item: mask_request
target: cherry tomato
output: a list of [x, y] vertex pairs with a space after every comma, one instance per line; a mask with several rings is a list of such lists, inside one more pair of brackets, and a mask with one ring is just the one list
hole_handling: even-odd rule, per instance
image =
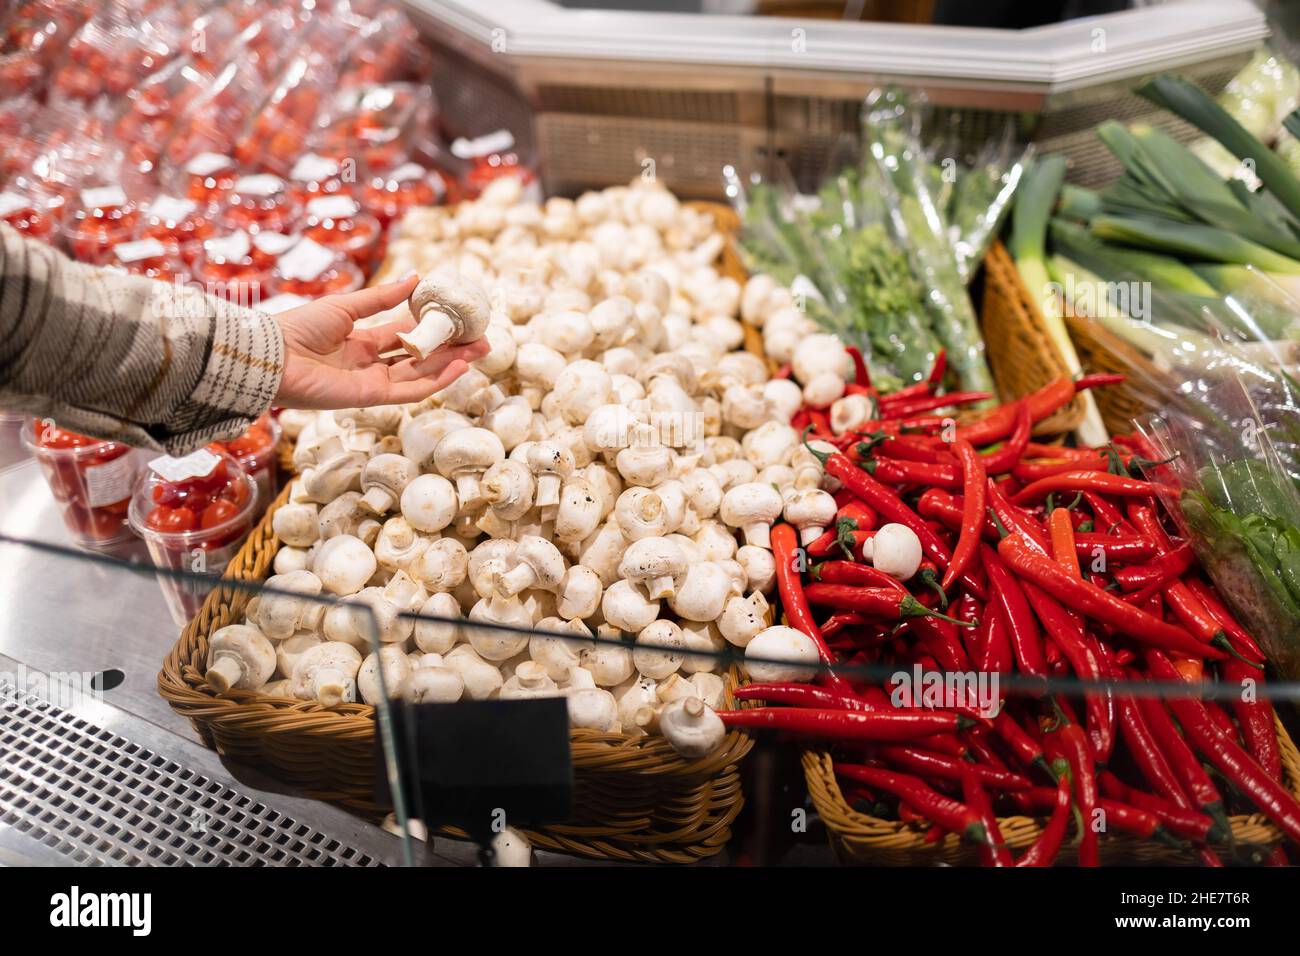
[[224, 499], [219, 498], [210, 504], [203, 510], [200, 520], [200, 528], [209, 529], [217, 527], [229, 521], [240, 513], [237, 505]]
[[165, 533], [178, 533], [191, 531], [195, 529], [197, 522], [195, 513], [187, 507], [170, 508], [164, 507], [159, 507], [149, 512], [146, 518], [146, 525], [153, 530]]

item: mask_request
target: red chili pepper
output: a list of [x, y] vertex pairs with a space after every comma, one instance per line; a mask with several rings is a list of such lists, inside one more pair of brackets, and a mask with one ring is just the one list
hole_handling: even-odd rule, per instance
[[978, 454], [970, 443], [958, 438], [954, 444], [954, 449], [961, 466], [964, 495], [963, 516], [959, 538], [950, 563], [940, 583], [945, 592], [962, 574], [979, 547], [986, 518], [985, 505], [985, 491], [988, 481], [984, 466]]
[[[1074, 673], [1082, 680], [1096, 683], [1104, 678], [1101, 663], [1079, 627], [1062, 605], [1046, 592], [1032, 583], [1026, 582], [1023, 588], [1029, 602], [1051, 638], [1064, 655]], [[1094, 758], [1110, 753], [1113, 748], [1114, 727], [1109, 715], [1106, 693], [1089, 692], [1084, 694], [1087, 713], [1087, 721]]]
[[862, 740], [888, 741], [909, 740], [938, 734], [954, 732], [974, 723], [971, 719], [951, 712], [913, 709], [861, 712], [838, 709], [770, 708], [753, 708], [733, 711], [719, 711], [718, 715], [727, 726], [777, 730], [813, 738], [845, 741]]
[[790, 625], [806, 634], [816, 644], [823, 667], [819, 680], [838, 693], [852, 696], [852, 688], [833, 669], [834, 659], [816, 623], [804, 594], [796, 553], [798, 546], [797, 533], [792, 526], [783, 523], [774, 526], [770, 533], [770, 545], [773, 552], [778, 588], [783, 610]]
[[1169, 551], [1159, 554], [1148, 562], [1111, 571], [1111, 576], [1126, 591], [1138, 590], [1154, 584], [1162, 586], [1167, 582], [1175, 580], [1185, 574], [1195, 562], [1195, 556], [1189, 543], [1185, 542]]
[[[1033, 423], [1026, 405], [1019, 404], [1011, 434], [1002, 447], [981, 457], [986, 474], [999, 474], [1013, 469], [1020, 460], [1031, 436]], [[964, 440], [958, 435], [958, 440]]]
[[1168, 624], [1156, 617], [1124, 602], [1090, 582], [1074, 578], [1043, 554], [1036, 552], [1022, 535], [1009, 535], [998, 545], [998, 554], [1014, 571], [1055, 596], [1073, 610], [1099, 621], [1143, 643], [1171, 650], [1183, 656], [1220, 660], [1226, 656], [1222, 651], [1199, 642], [1184, 630]]
[[1109, 771], [1101, 771], [1099, 782], [1103, 793], [1110, 799], [1122, 801], [1154, 815], [1171, 834], [1199, 843], [1226, 842], [1230, 835], [1224, 832], [1213, 819], [1196, 811], [1179, 806], [1123, 783]]
[[1130, 535], [1110, 535], [1091, 532], [1076, 532], [1075, 537], [1076, 550], [1082, 559], [1095, 559], [1099, 554], [1105, 557], [1108, 566], [1112, 563], [1119, 564], [1145, 560], [1156, 554], [1156, 544], [1148, 538]]
[[[1164, 593], [1165, 601], [1179, 621], [1197, 638], [1222, 649], [1240, 658], [1232, 642], [1205, 606], [1182, 580], [1174, 580], [1165, 584]], [[1243, 661], [1258, 672], [1262, 671], [1264, 662]]]
[[997, 867], [1008, 867], [1013, 865], [1013, 859], [1001, 833], [991, 802], [978, 775], [970, 765], [965, 765], [962, 769], [961, 779], [963, 796], [967, 805], [978, 815], [988, 837], [988, 844], [980, 846], [981, 861], [986, 865]]
[[1049, 867], [1057, 857], [1066, 832], [1071, 815], [1071, 788], [1068, 778], [1062, 777], [1056, 787], [1052, 812], [1047, 824], [1035, 841], [1015, 863], [1016, 867]]
[[903, 435], [884, 438], [864, 451], [890, 459], [937, 464], [942, 463], [952, 463], [952, 457], [942, 446], [936, 445], [933, 439], [912, 435]]
[[877, 712], [880, 708], [860, 697], [842, 694], [814, 685], [791, 682], [749, 684], [735, 689], [733, 696], [741, 700], [754, 699], [800, 707], [819, 709], [840, 709], [859, 712]]
[[823, 458], [826, 473], [837, 479], [882, 516], [892, 521], [906, 525], [918, 536], [924, 553], [942, 567], [946, 567], [952, 558], [948, 548], [919, 516], [892, 490], [861, 470], [841, 454], [834, 454], [824, 457], [818, 452], [813, 452]]
[[1031, 458], [1066, 458], [1082, 462], [1088, 462], [1099, 459], [1104, 465], [1107, 461], [1107, 456], [1104, 450], [1089, 448], [1080, 448], [1063, 445], [1045, 444], [1031, 441], [1026, 445], [1025, 456]]
[[854, 370], [855, 383], [860, 386], [870, 387], [871, 383], [870, 375], [862, 353], [856, 346], [845, 346], [845, 350], [851, 358]]
[[870, 625], [872, 623], [864, 616], [851, 613], [837, 613], [830, 616], [821, 626], [823, 637], [828, 641], [835, 635], [846, 628]]
[[1078, 551], [1074, 538], [1074, 528], [1067, 508], [1054, 508], [1048, 516], [1049, 533], [1052, 546], [1052, 554], [1055, 561], [1074, 577], [1082, 577], [1078, 556]]
[[792, 373], [792, 368], [790, 363], [786, 363], [782, 365], [773, 373], [772, 378], [777, 379], [786, 379], [790, 377]]
[[[1236, 788], [1246, 796], [1293, 841], [1300, 842], [1300, 805], [1281, 783], [1275, 780], [1244, 750], [1215, 727], [1207, 715], [1202, 701], [1187, 697], [1171, 697], [1168, 702], [1188, 739]], [[1175, 681], [1180, 679], [1177, 671], [1162, 652], [1153, 649], [1147, 651], [1145, 656], [1150, 674], [1160, 680]]]
[[885, 420], [894, 419], [907, 419], [929, 411], [987, 401], [993, 397], [990, 392], [970, 391], [920, 397], [906, 401], [891, 403], [886, 407], [882, 406], [881, 415]]
[[993, 720], [993, 729], [1026, 768], [1032, 766], [1040, 769], [1051, 779], [1056, 779], [1045, 756], [1042, 746], [1022, 728], [1004, 707]]
[[1240, 654], [1253, 661], [1263, 663], [1266, 659], [1258, 644], [1252, 636], [1242, 628], [1212, 588], [1198, 578], [1187, 578], [1187, 584], [1219, 624]]
[[810, 603], [830, 606], [839, 609], [895, 620], [916, 617], [933, 617], [964, 626], [964, 623], [925, 606], [904, 590], [900, 591], [890, 587], [866, 587], [836, 584], [814, 583], [805, 588], [805, 596]]
[[990, 579], [991, 598], [1000, 607], [1017, 664], [1022, 673], [1036, 677], [1047, 677], [1047, 667], [1038, 623], [1031, 610], [1024, 592], [1019, 583], [988, 544], [980, 544], [981, 560]]
[[829, 418], [824, 410], [811, 408], [807, 410], [808, 423], [812, 428], [812, 437], [829, 439], [835, 435], [830, 423]]
[[1009, 532], [1022, 534], [1039, 549], [1043, 555], [1049, 554], [1051, 549], [1049, 536], [1036, 520], [1012, 504], [1006, 497], [997, 483], [990, 479], [986, 488], [987, 501], [997, 521]]
[[877, 526], [878, 516], [872, 508], [860, 500], [854, 499], [839, 505], [836, 516], [836, 522], [852, 522], [852, 530], [872, 530]]
[[1014, 478], [1027, 484], [1042, 479], [1066, 473], [1087, 470], [1104, 472], [1107, 466], [1106, 462], [1090, 463], [1081, 462], [1076, 459], [1057, 459], [1041, 461], [1022, 461], [1014, 466], [1011, 471]]
[[941, 348], [936, 354], [931, 370], [926, 380], [928, 385], [932, 388], [937, 388], [941, 383], [946, 370], [947, 362], [947, 356], [946, 349]]
[[947, 830], [958, 834], [974, 842], [988, 844], [989, 837], [977, 814], [967, 806], [943, 796], [930, 788], [920, 779], [911, 775], [863, 765], [837, 763], [833, 767], [835, 774], [892, 794], [912, 807], [928, 819]]
[[923, 777], [931, 777], [948, 781], [961, 782], [965, 770], [969, 768], [984, 785], [1005, 791], [1028, 790], [1032, 785], [1028, 779], [1012, 772], [926, 751], [914, 746], [882, 746], [879, 751], [881, 756], [897, 769], [908, 771]]
[[1084, 499], [1098, 520], [1099, 526], [1097, 530], [1108, 533], [1118, 529], [1129, 531], [1133, 530], [1117, 507], [1100, 495], [1090, 490], [1084, 489]]
[[1037, 391], [1013, 403], [1004, 404], [980, 421], [960, 430], [959, 434], [976, 446], [990, 444], [1007, 436], [1012, 430], [1017, 412], [1016, 405], [1023, 403], [1027, 406], [1032, 420], [1036, 423], [1044, 419], [1068, 403], [1077, 392], [1090, 388], [1120, 383], [1125, 380], [1123, 375], [1093, 375], [1084, 377], [1075, 382], [1065, 378], [1054, 380]]
[[990, 626], [981, 636], [980, 642], [982, 653], [978, 666], [979, 671], [991, 673], [1011, 673], [1014, 665], [1014, 657], [1009, 632], [1004, 613], [995, 600], [990, 600], [985, 609], [985, 617]]
[[[1282, 777], [1281, 760], [1273, 708], [1268, 700], [1256, 697], [1247, 701], [1244, 693], [1233, 698], [1233, 709], [1250, 753], [1273, 779], [1281, 781]], [[1251, 680], [1257, 688], [1265, 679], [1254, 668], [1237, 660], [1230, 659], [1219, 664], [1223, 680], [1244, 685], [1244, 681]]]
[[1121, 496], [1139, 496], [1146, 497], [1159, 494], [1164, 487], [1155, 483], [1104, 472], [1077, 469], [1056, 474], [1034, 481], [1011, 498], [1014, 504], [1026, 504], [1040, 499], [1052, 492], [1091, 490], [1105, 494]]
[[1092, 751], [1082, 730], [1077, 723], [1067, 720], [1062, 716], [1054, 730], [1045, 736], [1058, 746], [1069, 766], [1075, 798], [1082, 816], [1082, 832], [1079, 851], [1079, 865], [1086, 867], [1095, 867], [1099, 865], [1098, 844], [1098, 833], [1094, 825], [1094, 818], [1100, 796], [1098, 789]]
[[962, 479], [957, 467], [949, 464], [922, 462], [875, 457], [864, 462], [862, 466], [865, 471], [879, 480], [891, 485], [904, 484], [918, 484], [948, 488], [962, 488]]
[[890, 588], [906, 594], [906, 588], [894, 578], [870, 565], [838, 560], [830, 560], [813, 565], [810, 571], [812, 581], [843, 585]]
[[1188, 744], [1179, 733], [1163, 703], [1151, 698], [1138, 698], [1136, 703], [1157, 744], [1168, 760], [1170, 766], [1181, 783], [1184, 792], [1188, 794], [1199, 810], [1214, 819], [1226, 828], [1228, 824], [1222, 797]]

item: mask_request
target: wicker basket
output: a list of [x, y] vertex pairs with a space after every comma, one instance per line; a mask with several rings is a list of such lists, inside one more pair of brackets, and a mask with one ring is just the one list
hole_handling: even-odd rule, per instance
[[1067, 327], [1084, 367], [1090, 372], [1124, 374], [1128, 379], [1119, 385], [1097, 390], [1095, 396], [1107, 430], [1113, 434], [1126, 434], [1133, 431], [1133, 421], [1166, 406], [1169, 395], [1177, 391], [1178, 383], [1170, 375], [1153, 364], [1147, 356], [1097, 322], [1087, 317], [1066, 313]]
[[[863, 865], [911, 866], [936, 864], [971, 865], [978, 863], [978, 849], [953, 834], [946, 834], [943, 840], [927, 844], [925, 826], [868, 816], [849, 807], [833, 772], [832, 759], [827, 750], [804, 750], [802, 760], [807, 786], [816, 809], [826, 825], [831, 845], [842, 862]], [[1109, 834], [1100, 841], [1100, 855], [1103, 865], [1196, 865], [1194, 852], [1122, 834]], [[1259, 813], [1229, 817], [1235, 842], [1271, 847], [1281, 844], [1284, 835], [1263, 815]], [[1041, 832], [1045, 820], [1035, 817], [1015, 816], [998, 818], [1004, 842], [1019, 850], [1031, 844]], [[1300, 798], [1300, 754], [1280, 720], [1276, 722], [1285, 784], [1292, 793]]]
[[[981, 320], [989, 362], [1000, 395], [1005, 400], [1028, 394], [1057, 379], [1070, 376], [1070, 372], [1049, 334], [1038, 306], [1027, 290], [1008, 252], [1000, 242], [994, 241], [984, 259], [985, 275]], [[1076, 428], [1083, 420], [1084, 404], [1076, 395], [1069, 403], [1036, 425], [1035, 436], [1059, 436]]]
[[[688, 863], [717, 853], [730, 837], [730, 827], [743, 805], [738, 765], [753, 743], [744, 732], [730, 731], [721, 746], [707, 758], [683, 759], [661, 737], [636, 737], [578, 729], [571, 736], [575, 783], [573, 823], [528, 834], [536, 846], [601, 859], [648, 862]], [[204, 742], [229, 758], [262, 768], [313, 797], [332, 801], [369, 816], [381, 812], [371, 801], [375, 767], [374, 708], [361, 703], [326, 708], [316, 703], [246, 692], [217, 693], [203, 679], [209, 637], [217, 628], [240, 621], [253, 590], [222, 584], [213, 591], [167, 657], [158, 678], [159, 692], [176, 711], [189, 719]], [[271, 527], [271, 516], [287, 500], [287, 487], [271, 506], [226, 570], [226, 578], [253, 584], [265, 580], [280, 544]], [[726, 707], [737, 706], [730, 692], [738, 676], [733, 671], [727, 678]]]

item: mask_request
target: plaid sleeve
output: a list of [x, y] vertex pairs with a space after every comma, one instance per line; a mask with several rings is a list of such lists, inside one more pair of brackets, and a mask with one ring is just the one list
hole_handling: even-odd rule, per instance
[[184, 284], [171, 285], [139, 277], [121, 276], [75, 263], [44, 244], [28, 240], [0, 225], [0, 407], [49, 418], [73, 431], [180, 454], [212, 441], [237, 435], [271, 405], [284, 369], [284, 342], [278, 326], [267, 314], [225, 302]]

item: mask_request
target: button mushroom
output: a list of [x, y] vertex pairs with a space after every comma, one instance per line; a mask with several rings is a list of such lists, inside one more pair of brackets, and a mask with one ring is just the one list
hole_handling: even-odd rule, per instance
[[834, 521], [838, 508], [834, 496], [818, 488], [810, 488], [795, 491], [786, 501], [784, 507], [785, 520], [799, 530], [801, 544], [806, 546], [821, 536], [825, 528]]
[[361, 654], [351, 645], [339, 642], [325, 642], [307, 650], [297, 659], [291, 679], [291, 689], [295, 697], [304, 700], [315, 700], [326, 706], [334, 706], [355, 700], [355, 679], [362, 662]]
[[916, 533], [906, 526], [898, 523], [887, 523], [879, 528], [873, 537], [864, 542], [863, 555], [866, 560], [870, 560], [875, 568], [900, 580], [907, 580], [916, 574], [923, 557], [921, 544]]
[[295, 595], [313, 596], [321, 594], [322, 583], [315, 573], [305, 570], [271, 576], [266, 580], [264, 590], [258, 595], [254, 621], [262, 634], [271, 640], [283, 640], [291, 637], [299, 630], [315, 629], [325, 612], [326, 604]]
[[751, 639], [745, 648], [746, 666], [750, 676], [756, 682], [810, 681], [815, 677], [819, 658], [817, 648], [813, 640], [797, 629], [781, 625], [776, 625], [765, 629]]
[[491, 315], [489, 301], [482, 288], [466, 277], [455, 272], [445, 271], [426, 276], [419, 282], [409, 298], [409, 307], [418, 324], [411, 332], [398, 334], [398, 338], [405, 349], [417, 359], [423, 360], [444, 344], [464, 344], [480, 338], [486, 329]]
[[642, 675], [661, 681], [680, 668], [686, 643], [682, 630], [676, 623], [666, 619], [659, 619], [646, 626], [638, 633], [633, 653], [633, 664]]
[[404, 694], [405, 699], [413, 703], [452, 703], [460, 700], [465, 691], [465, 683], [460, 673], [451, 667], [443, 666], [414, 668], [406, 680]]
[[635, 541], [627, 548], [617, 570], [623, 578], [643, 586], [649, 599], [655, 601], [672, 596], [676, 591], [677, 579], [685, 573], [687, 568], [687, 559], [680, 546], [666, 538], [652, 537]]
[[606, 690], [592, 687], [577, 690], [567, 694], [567, 707], [571, 726], [575, 728], [585, 728], [613, 734], [620, 730], [617, 703], [612, 694]]
[[215, 632], [210, 640], [205, 679], [217, 692], [224, 693], [232, 689], [245, 690], [257, 689], [267, 682], [275, 671], [276, 655], [271, 643], [254, 627], [236, 624], [224, 627]]
[[456, 621], [460, 616], [461, 606], [454, 596], [445, 592], [431, 594], [420, 608], [413, 629], [415, 645], [426, 653], [445, 654], [455, 646], [459, 637], [459, 625]]
[[400, 645], [390, 644], [367, 656], [359, 668], [356, 678], [356, 689], [365, 703], [377, 705], [385, 698], [396, 699], [403, 696], [406, 683], [412, 671], [408, 658]]
[[325, 590], [338, 595], [347, 595], [355, 593], [361, 589], [375, 572], [377, 565], [375, 554], [362, 540], [351, 535], [339, 535], [329, 539], [322, 544], [316, 554], [312, 568]]
[[677, 700], [664, 706], [659, 714], [659, 729], [670, 745], [682, 756], [693, 759], [707, 756], [715, 751], [722, 743], [726, 736], [726, 728], [717, 714], [697, 697], [690, 696]]
[[415, 463], [399, 454], [377, 454], [367, 461], [361, 475], [362, 496], [360, 500], [360, 507], [376, 515], [383, 515], [394, 507], [408, 484], [417, 478], [419, 472]]
[[402, 490], [400, 498], [400, 508], [403, 516], [411, 527], [417, 531], [428, 533], [440, 532], [449, 525], [460, 509], [454, 486], [446, 479], [439, 475], [425, 474], [412, 479]]
[[598, 575], [592, 570], [580, 564], [574, 564], [567, 569], [556, 591], [556, 603], [557, 613], [565, 619], [584, 619], [593, 616], [600, 605], [603, 589]]
[[319, 506], [315, 503], [305, 502], [283, 504], [272, 516], [272, 529], [284, 544], [298, 548], [308, 548], [320, 538], [319, 515]]
[[439, 443], [434, 453], [435, 466], [441, 475], [455, 482], [461, 508], [476, 509], [483, 501], [479, 479], [485, 471], [505, 457], [505, 451], [501, 441], [495, 434], [483, 428], [471, 427], [449, 432]]
[[728, 526], [742, 530], [747, 544], [770, 548], [770, 526], [781, 513], [784, 505], [780, 493], [769, 485], [750, 482], [729, 489], [723, 497], [719, 511], [720, 517]]
[[557, 590], [566, 569], [565, 560], [553, 543], [544, 538], [526, 535], [521, 537], [507, 565], [507, 569], [497, 577], [497, 586], [500, 593], [507, 597], [515, 595], [528, 588], [538, 588], [550, 591]]

